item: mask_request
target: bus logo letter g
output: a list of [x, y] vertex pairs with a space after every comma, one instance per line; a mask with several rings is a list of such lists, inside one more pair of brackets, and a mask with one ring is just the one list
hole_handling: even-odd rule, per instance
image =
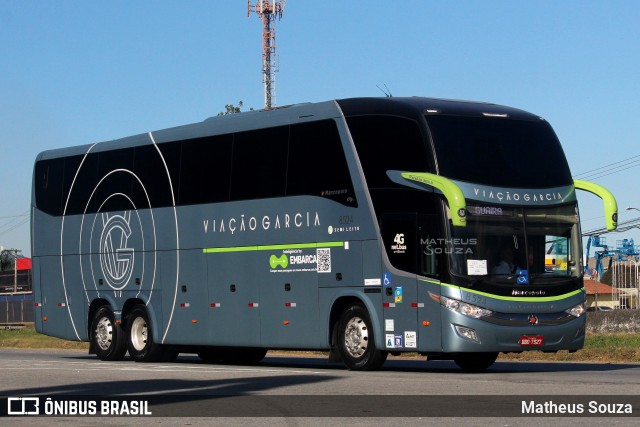
[[111, 287], [117, 290], [123, 289], [127, 284], [132, 275], [134, 260], [134, 249], [127, 247], [128, 240], [132, 233], [130, 225], [131, 211], [126, 211], [123, 216], [103, 214], [103, 230], [100, 239], [100, 263], [107, 282]]

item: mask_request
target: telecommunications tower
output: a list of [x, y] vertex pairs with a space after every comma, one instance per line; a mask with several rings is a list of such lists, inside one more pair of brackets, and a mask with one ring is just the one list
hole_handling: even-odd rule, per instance
[[263, 52], [262, 56], [263, 64], [262, 74], [263, 72], [264, 91], [265, 109], [271, 109], [275, 104], [275, 74], [278, 65], [275, 53], [276, 49], [275, 38], [275, 19], [281, 19], [284, 11], [286, 0], [259, 0], [253, 5], [251, 5], [251, 0], [247, 0], [247, 16], [249, 17], [252, 11], [258, 14], [263, 24]]

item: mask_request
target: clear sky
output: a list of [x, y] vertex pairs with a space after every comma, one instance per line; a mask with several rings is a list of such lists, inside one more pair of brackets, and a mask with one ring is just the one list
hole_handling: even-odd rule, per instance
[[[387, 86], [394, 96], [424, 96], [487, 101], [524, 109], [546, 118], [556, 130], [575, 175], [640, 155], [640, 0], [439, 1], [419, 0], [386, 1], [288, 0], [283, 18], [276, 26], [280, 70], [276, 76], [277, 105], [360, 96], [384, 96], [376, 86]], [[28, 221], [33, 161], [38, 153], [46, 149], [97, 142], [203, 120], [224, 110], [224, 105], [244, 100], [245, 109], [263, 107], [261, 67], [261, 24], [256, 14], [248, 18], [245, 0], [121, 1], [81, 1], [1, 0], [0, 13], [0, 245], [31, 253]], [[639, 211], [624, 211], [629, 205], [640, 208], [639, 167], [624, 168], [622, 163], [615, 173], [593, 180], [615, 192], [621, 210], [620, 221], [640, 217]], [[604, 225], [601, 203], [595, 196], [579, 195], [584, 231]], [[606, 235], [610, 242], [627, 237], [638, 239], [636, 231]]]

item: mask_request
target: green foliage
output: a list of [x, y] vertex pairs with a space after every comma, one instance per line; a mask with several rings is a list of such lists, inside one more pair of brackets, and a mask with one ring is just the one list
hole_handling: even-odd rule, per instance
[[231, 114], [240, 113], [243, 106], [243, 102], [241, 99], [238, 103], [238, 107], [232, 104], [226, 104], [225, 107], [225, 111], [218, 113], [217, 116], [222, 116]]
[[615, 334], [594, 334], [588, 336], [585, 342], [585, 348], [602, 349], [625, 348], [632, 348], [636, 349], [640, 348], [640, 334], [624, 334], [619, 333]]
[[10, 253], [5, 251], [0, 253], [0, 271], [11, 270], [13, 270], [14, 262], [14, 260]]

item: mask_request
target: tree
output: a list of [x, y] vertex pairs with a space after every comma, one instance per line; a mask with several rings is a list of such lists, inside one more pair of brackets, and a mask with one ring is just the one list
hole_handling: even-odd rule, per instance
[[11, 270], [12, 270], [14, 265], [15, 259], [11, 254], [9, 251], [2, 251], [0, 254], [0, 271]]
[[241, 99], [238, 104], [238, 106], [236, 106], [232, 104], [226, 104], [225, 107], [226, 111], [218, 113], [217, 116], [230, 115], [228, 114], [240, 113], [243, 105], [243, 101]]

